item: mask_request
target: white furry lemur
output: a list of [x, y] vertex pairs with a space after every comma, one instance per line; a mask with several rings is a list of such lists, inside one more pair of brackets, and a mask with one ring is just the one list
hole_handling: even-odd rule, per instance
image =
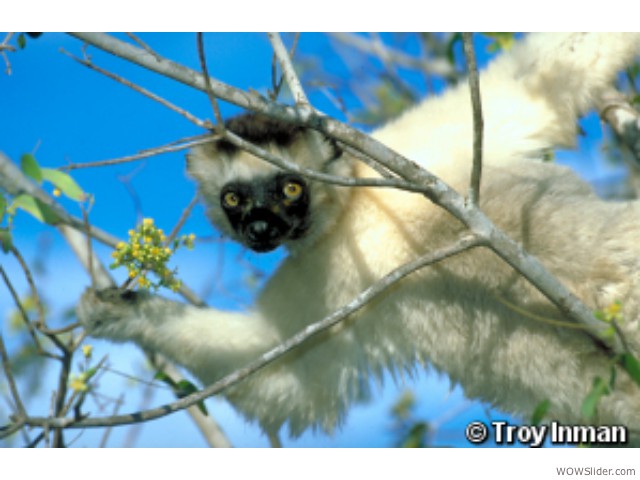
[[[232, 312], [189, 306], [148, 294], [108, 295], [87, 291], [79, 305], [77, 314], [92, 336], [132, 342], [168, 356], [208, 385], [251, 361], [314, 322], [334, 312], [390, 271], [428, 252], [450, 245], [466, 232], [461, 223], [421, 195], [390, 189], [340, 187], [285, 172], [225, 142], [195, 148], [188, 156], [188, 172], [197, 182], [210, 219], [221, 231], [259, 253], [285, 245], [291, 253], [260, 294], [252, 311]], [[547, 417], [567, 423], [582, 423], [581, 406], [596, 377], [609, 378], [611, 364], [605, 350], [582, 331], [542, 322], [538, 318], [563, 319], [558, 309], [487, 248], [475, 248], [412, 274], [341, 324], [315, 338], [224, 392], [232, 405], [268, 432], [277, 432], [285, 423], [293, 436], [311, 427], [330, 431], [343, 421], [351, 403], [368, 397], [372, 377], [425, 365], [444, 372], [463, 387], [465, 394], [527, 418], [544, 399], [551, 402]], [[485, 129], [481, 208], [497, 226], [518, 241], [594, 311], [621, 301], [624, 331], [631, 351], [640, 355], [640, 202], [603, 202], [567, 168], [538, 161], [551, 147], [574, 145], [577, 117], [588, 109], [640, 50], [640, 34], [541, 34], [529, 36], [494, 61], [480, 77]], [[465, 84], [426, 101], [372, 134], [375, 138], [427, 168], [459, 191], [467, 189], [472, 155], [472, 117], [468, 89]], [[334, 140], [251, 113], [228, 121], [228, 129], [281, 157], [322, 172], [344, 176], [373, 177], [379, 174], [344, 151]], [[597, 424], [621, 424], [640, 431], [640, 388], [621, 370], [614, 390], [600, 401]]]

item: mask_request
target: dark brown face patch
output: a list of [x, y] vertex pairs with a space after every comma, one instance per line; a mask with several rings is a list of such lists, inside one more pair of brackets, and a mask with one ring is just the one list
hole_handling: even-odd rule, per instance
[[[269, 143], [273, 143], [285, 147], [291, 145], [296, 138], [304, 132], [304, 128], [293, 124], [283, 122], [260, 114], [252, 113], [247, 113], [229, 119], [225, 124], [227, 129], [245, 140], [258, 145], [263, 145]], [[225, 140], [222, 140], [217, 143], [217, 148], [222, 152], [232, 155], [239, 150], [236, 146]]]

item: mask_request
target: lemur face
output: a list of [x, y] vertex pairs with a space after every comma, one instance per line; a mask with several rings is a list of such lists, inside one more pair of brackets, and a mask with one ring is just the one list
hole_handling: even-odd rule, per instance
[[[268, 252], [283, 244], [290, 252], [305, 251], [333, 227], [344, 210], [350, 195], [350, 189], [310, 179], [284, 170], [238, 148], [224, 139], [214, 143], [201, 145], [191, 150], [187, 157], [188, 172], [198, 183], [198, 187], [207, 208], [207, 216], [220, 232], [258, 252]], [[341, 147], [332, 139], [309, 130], [254, 114], [245, 114], [227, 121], [228, 130], [268, 151], [281, 159], [318, 172], [345, 177], [352, 175], [354, 166], [352, 156], [344, 155]]]
[[288, 241], [297, 239], [304, 235], [310, 225], [310, 194], [308, 186], [304, 179], [298, 175], [282, 172], [274, 175], [256, 178], [249, 181], [237, 181], [227, 184], [222, 190], [220, 196], [220, 204], [239, 240], [255, 252], [268, 252]]

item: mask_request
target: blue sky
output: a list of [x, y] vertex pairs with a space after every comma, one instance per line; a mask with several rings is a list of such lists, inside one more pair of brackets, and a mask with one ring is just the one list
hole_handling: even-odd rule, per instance
[[[17, 162], [23, 153], [34, 152], [42, 166], [53, 167], [120, 157], [202, 132], [183, 117], [105, 77], [82, 66], [60, 52], [61, 48], [80, 56], [81, 42], [61, 34], [46, 34], [10, 56], [12, 75], [0, 74], [0, 150]], [[141, 200], [141, 214], [154, 218], [157, 224], [168, 230], [175, 223], [194, 194], [194, 185], [184, 176], [184, 152], [104, 169], [77, 170], [73, 174], [82, 187], [96, 197], [90, 216], [92, 223], [123, 239], [137, 220], [133, 198], [122, 183], [125, 177]], [[271, 272], [283, 256], [282, 252], [268, 255], [253, 254], [220, 239], [205, 220], [201, 206], [196, 208], [184, 230], [212, 240], [179, 257], [180, 276], [199, 292], [209, 291], [208, 303], [221, 308], [242, 308], [251, 302], [255, 289], [247, 279], [247, 264], [263, 272]], [[45, 298], [51, 301], [54, 319], [73, 305], [89, 281], [58, 235], [23, 213], [15, 221], [16, 243], [30, 261], [46, 252], [46, 274], [38, 278]], [[236, 87], [264, 92], [271, 84], [271, 50], [265, 35], [224, 33], [205, 35], [211, 75]], [[389, 379], [370, 404], [354, 408], [344, 428], [333, 437], [306, 435], [295, 442], [284, 437], [285, 446], [388, 446], [392, 444], [389, 410], [405, 386], [395, 386]], [[446, 378], [424, 373], [406, 381], [406, 387], [414, 388], [419, 402], [418, 417], [429, 420], [444, 419], [453, 412], [460, 412], [442, 426], [439, 443], [465, 445], [462, 433], [467, 421], [486, 418], [486, 409], [480, 404], [467, 405], [459, 389], [451, 390]], [[212, 117], [205, 95], [96, 50], [88, 50], [96, 64], [144, 86], [202, 118]], [[188, 418], [181, 414], [143, 426], [137, 446], [200, 446], [205, 445]], [[194, 33], [168, 34], [141, 34], [142, 39], [163, 55], [198, 70]], [[262, 446], [268, 443], [257, 429], [238, 418], [224, 401], [210, 400], [210, 409], [236, 446]], [[91, 341], [96, 346], [96, 357], [109, 352], [113, 369], [152, 377], [136, 348]], [[348, 73], [341, 59], [331, 54], [327, 38], [319, 34], [303, 34], [298, 50], [316, 54], [337, 79]], [[124, 390], [127, 401], [120, 411], [134, 411], [144, 404], [141, 394], [143, 387], [132, 385], [116, 374], [105, 374], [100, 388], [115, 395]], [[52, 379], [43, 377], [42, 393], [28, 402], [35, 411], [46, 412]], [[584, 172], [588, 177], [602, 172], [591, 140], [585, 140], [582, 151], [594, 167]], [[316, 90], [311, 89], [311, 100], [319, 109], [343, 119], [341, 114]], [[27, 291], [18, 267], [8, 257], [1, 259], [20, 292]], [[103, 432], [87, 431], [78, 436], [76, 446], [96, 446]], [[130, 429], [114, 429], [109, 445], [118, 446], [125, 442]], [[13, 308], [5, 292], [0, 293], [0, 310], [3, 316]], [[166, 392], [155, 393], [151, 405], [172, 400]], [[598, 124], [592, 120], [584, 125], [590, 134], [598, 136]], [[109, 250], [98, 246], [97, 251], [106, 264], [109, 260]], [[74, 202], [61, 201], [75, 215], [81, 214]], [[228, 117], [239, 110], [223, 103], [223, 114]], [[49, 251], [42, 248], [43, 236], [52, 242]], [[563, 157], [571, 163], [574, 154]], [[346, 97], [348, 107], [354, 99]], [[420, 81], [407, 76], [409, 82]]]

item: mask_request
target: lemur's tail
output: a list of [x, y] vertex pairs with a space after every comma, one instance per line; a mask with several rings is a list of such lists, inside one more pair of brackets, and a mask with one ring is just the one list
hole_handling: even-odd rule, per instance
[[[535, 156], [546, 149], [556, 146], [572, 146], [575, 141], [577, 117], [593, 107], [602, 92], [615, 80], [616, 74], [631, 62], [634, 56], [640, 53], [640, 33], [543, 33], [530, 35], [495, 60], [481, 75], [480, 84], [485, 126], [484, 158], [489, 163], [501, 163], [525, 156]], [[377, 137], [416, 161], [430, 168], [469, 162], [471, 157], [472, 120], [468, 87], [465, 83], [436, 99], [429, 99], [388, 126], [375, 133]]]

